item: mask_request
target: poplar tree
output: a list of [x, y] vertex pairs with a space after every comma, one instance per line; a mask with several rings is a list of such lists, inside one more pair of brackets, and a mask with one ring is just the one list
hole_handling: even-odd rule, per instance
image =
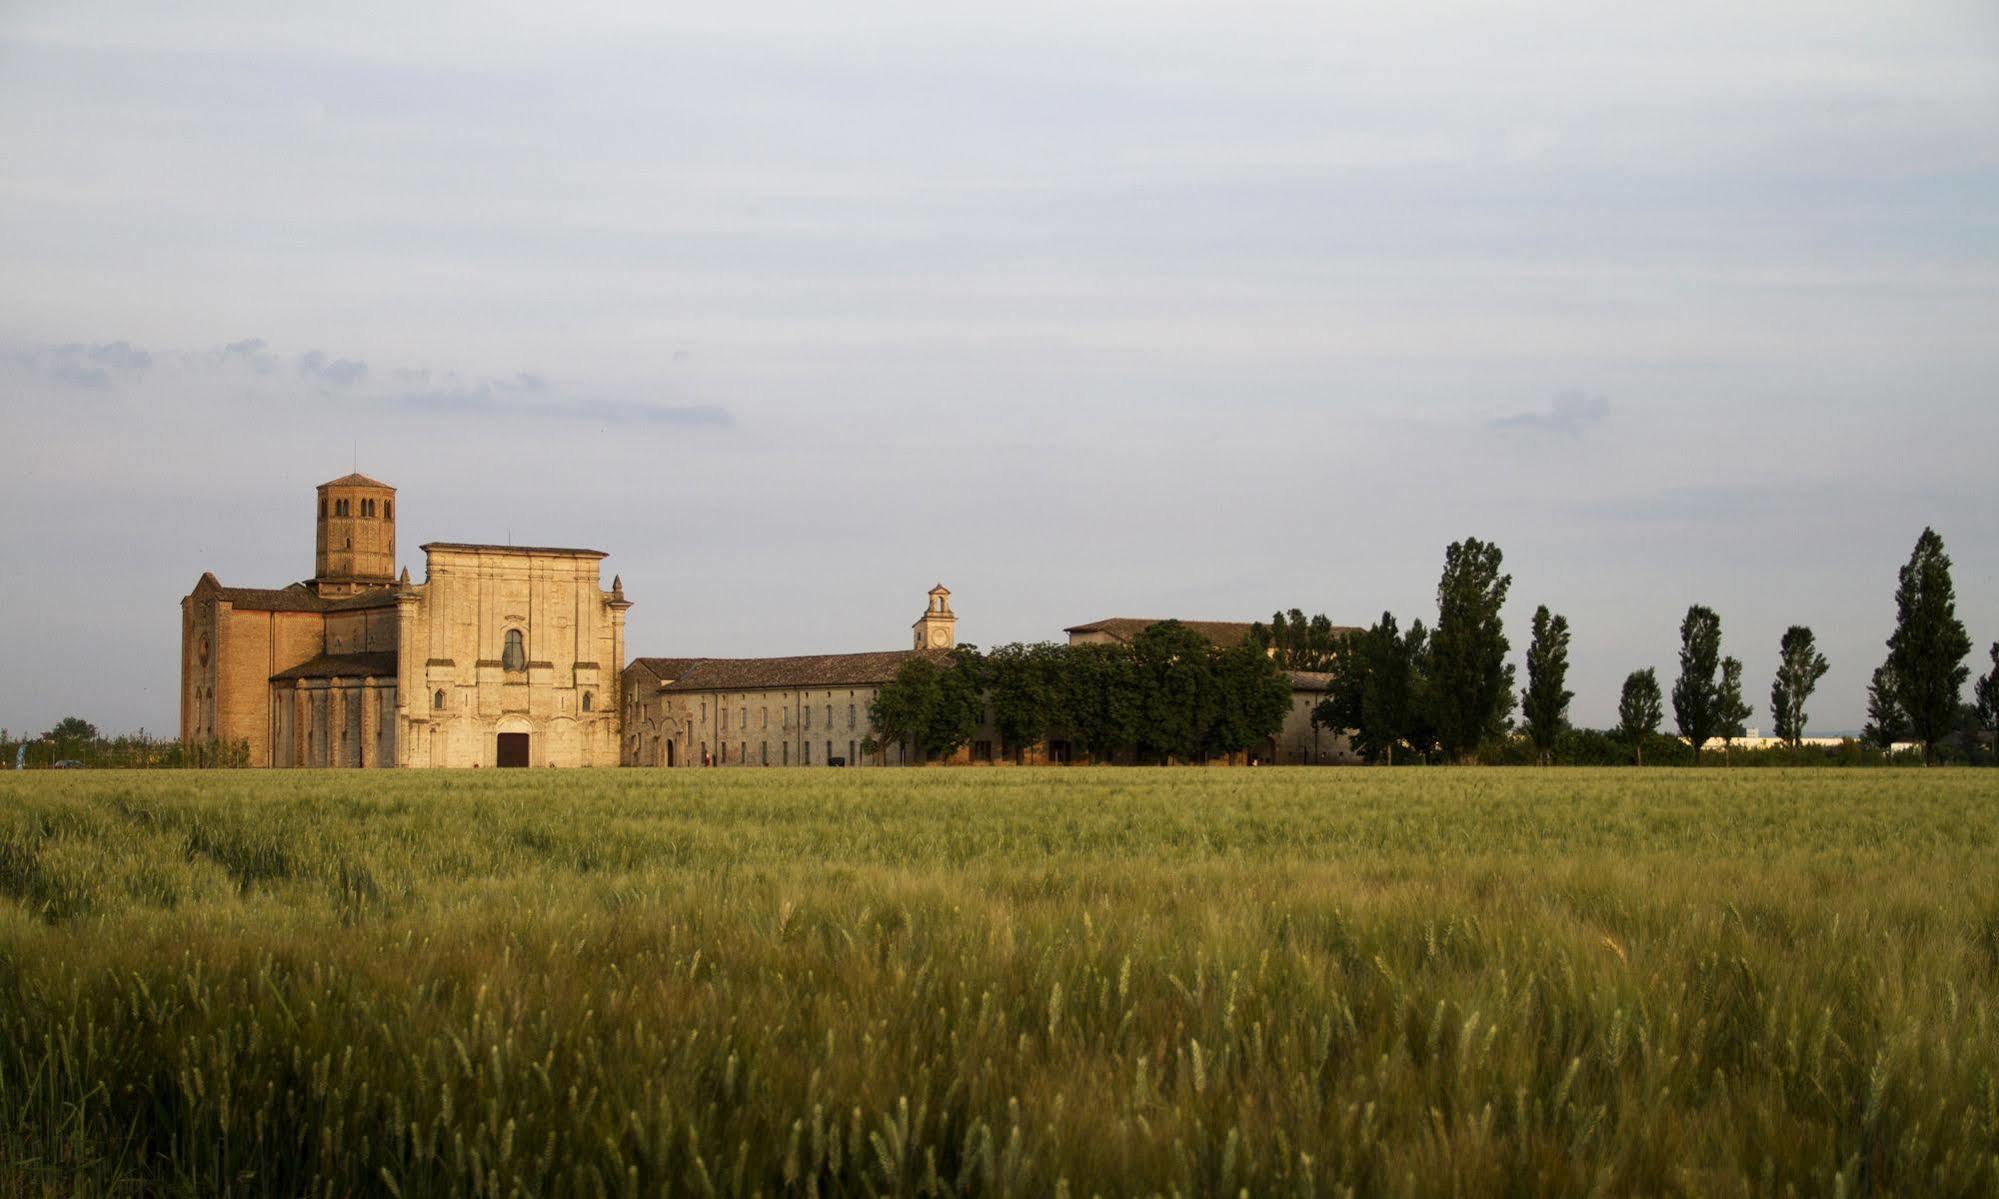
[[1807, 715], [1805, 706], [1820, 680], [1829, 670], [1828, 660], [1816, 649], [1814, 633], [1806, 626], [1790, 626], [1780, 640], [1780, 661], [1772, 684], [1771, 707], [1776, 736], [1785, 741], [1795, 750], [1799, 747], [1806, 727]]
[[1721, 622], [1717, 613], [1703, 605], [1692, 605], [1688, 610], [1681, 625], [1680, 674], [1672, 689], [1672, 702], [1678, 731], [1691, 743], [1698, 764], [1704, 743], [1724, 727], [1721, 647]]
[[1643, 742], [1656, 733], [1663, 717], [1663, 697], [1654, 669], [1649, 667], [1629, 673], [1623, 685], [1619, 703], [1620, 733], [1633, 744], [1636, 765], [1643, 766]]
[[1520, 703], [1527, 734], [1537, 750], [1540, 764], [1549, 765], [1557, 735], [1567, 727], [1567, 712], [1574, 693], [1565, 689], [1570, 634], [1566, 616], [1552, 615], [1547, 605], [1540, 605], [1534, 614], [1531, 639], [1526, 658], [1528, 682], [1521, 695]]
[[1723, 659], [1719, 704], [1717, 712], [1719, 719], [1717, 734], [1727, 742], [1746, 734], [1746, 721], [1754, 709], [1744, 700], [1742, 688], [1743, 664], [1737, 659], [1730, 657]]
[[1940, 536], [1927, 527], [1919, 538], [1907, 564], [1900, 571], [1896, 594], [1897, 626], [1887, 642], [1898, 707], [1905, 716], [1911, 736], [1922, 744], [1925, 765], [1933, 760], [1935, 744], [1954, 729], [1963, 685], [1971, 671], [1964, 661], [1973, 647], [1964, 625], [1956, 618], [1950, 560]]
[[1873, 671], [1868, 689], [1868, 722], [1862, 732], [1862, 739], [1885, 751], [1909, 736], [1907, 719], [1900, 706], [1892, 662], [1884, 662]]
[[1991, 647], [1992, 672], [1978, 679], [1974, 688], [1974, 709], [1980, 729], [1989, 732], [1999, 732], [1999, 641], [1995, 641]]
[[1469, 760], [1482, 739], [1503, 731], [1513, 700], [1514, 667], [1505, 660], [1509, 647], [1500, 614], [1512, 579], [1499, 571], [1504, 556], [1498, 546], [1470, 538], [1449, 545], [1437, 593], [1439, 614], [1426, 657], [1429, 718], [1445, 753], [1456, 760]]

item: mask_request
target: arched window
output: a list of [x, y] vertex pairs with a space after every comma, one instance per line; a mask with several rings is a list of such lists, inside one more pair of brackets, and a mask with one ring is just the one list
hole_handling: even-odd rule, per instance
[[587, 691], [583, 693], [581, 700], [581, 710], [584, 712], [589, 712], [593, 710], [593, 699], [592, 694]]
[[522, 632], [518, 629], [507, 629], [502, 660], [503, 669], [510, 671], [524, 671], [527, 666]]
[[393, 500], [383, 500], [383, 519], [393, 519]]
[[319, 508], [319, 516], [323, 519], [328, 515], [327, 502], [325, 497], [321, 497]]
[[440, 689], [434, 692], [432, 706], [434, 710], [443, 710], [445, 706], [445, 695], [444, 690]]

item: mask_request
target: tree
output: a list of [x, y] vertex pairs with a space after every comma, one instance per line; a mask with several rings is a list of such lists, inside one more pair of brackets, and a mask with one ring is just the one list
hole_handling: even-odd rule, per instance
[[99, 732], [95, 725], [77, 716], [68, 716], [61, 720], [45, 734], [45, 739], [60, 745], [70, 744], [78, 742], [93, 742], [99, 739]]
[[1084, 645], [1065, 647], [1056, 688], [1056, 724], [1068, 731], [1096, 762], [1103, 762], [1136, 743], [1140, 719], [1139, 690], [1135, 661], [1129, 649], [1122, 645]]
[[1294, 607], [1287, 612], [1276, 612], [1268, 625], [1258, 622], [1252, 625], [1247, 640], [1250, 645], [1267, 652], [1285, 669], [1312, 671], [1328, 671], [1339, 648], [1339, 637], [1328, 617], [1322, 614], [1307, 619], [1301, 610]]
[[1951, 732], [1956, 720], [1962, 687], [1971, 671], [1964, 661], [1973, 646], [1963, 624], [1956, 618], [1950, 561], [1940, 536], [1927, 527], [1919, 538], [1907, 564], [1900, 571], [1896, 595], [1897, 625], [1887, 644], [1895, 684], [1897, 706], [1905, 716], [1911, 736], [1922, 744], [1925, 764], [1932, 760], [1936, 743]]
[[1245, 644], [1220, 651], [1213, 656], [1212, 671], [1216, 689], [1214, 716], [1204, 734], [1204, 753], [1223, 756], [1257, 750], [1282, 729], [1292, 703], [1289, 676], [1269, 655], [1251, 645]]
[[1437, 592], [1439, 616], [1426, 653], [1428, 715], [1446, 755], [1469, 761], [1481, 740], [1504, 730], [1513, 699], [1514, 669], [1505, 659], [1509, 648], [1500, 613], [1512, 579], [1500, 573], [1503, 556], [1499, 547], [1471, 538], [1449, 545]]
[[1806, 626], [1791, 626], [1780, 639], [1780, 661], [1773, 681], [1770, 702], [1776, 736], [1785, 741], [1795, 750], [1800, 746], [1807, 720], [1806, 704], [1819, 682], [1829, 669], [1828, 659], [1816, 649], [1814, 633]]
[[1623, 685], [1619, 704], [1620, 734], [1633, 743], [1636, 765], [1643, 766], [1643, 742], [1656, 733], [1663, 717], [1663, 698], [1654, 668], [1650, 667], [1630, 673]]
[[1717, 613], [1703, 605], [1692, 605], [1688, 610], [1681, 625], [1680, 674], [1673, 687], [1672, 702], [1678, 731], [1692, 744], [1697, 764], [1705, 743], [1728, 724], [1723, 711], [1723, 681], [1721, 677], [1721, 623]]
[[1995, 641], [1990, 648], [1993, 671], [1977, 680], [1974, 689], [1974, 709], [1979, 727], [1986, 732], [1999, 732], [1999, 641]]
[[1753, 707], [1745, 702], [1742, 689], [1743, 665], [1739, 660], [1729, 656], [1723, 660], [1719, 702], [1717, 712], [1719, 723], [1716, 734], [1726, 742], [1746, 734], [1745, 722], [1753, 712]]
[[1135, 665], [1141, 723], [1138, 728], [1137, 749], [1157, 756], [1162, 765], [1173, 758], [1191, 762], [1201, 758], [1208, 729], [1217, 712], [1217, 685], [1210, 657], [1210, 644], [1204, 637], [1173, 619], [1149, 626], [1132, 639], [1132, 653]]
[[1420, 620], [1413, 622], [1406, 634], [1400, 633], [1393, 613], [1385, 612], [1372, 628], [1346, 633], [1333, 660], [1327, 698], [1314, 709], [1313, 720], [1318, 726], [1346, 733], [1350, 748], [1365, 760], [1394, 763], [1396, 746], [1406, 744], [1421, 754], [1432, 744], [1421, 719], [1421, 664], [1428, 635]]
[[1885, 751], [1909, 736], [1908, 722], [1899, 704], [1899, 692], [1891, 660], [1878, 666], [1873, 673], [1868, 689], [1868, 722], [1862, 733], [1862, 739]]
[[921, 759], [947, 755], [967, 743], [976, 731], [981, 700], [976, 674], [978, 656], [975, 647], [959, 646], [942, 665], [925, 656], [913, 656], [900, 667], [894, 679], [879, 689], [868, 711], [878, 741], [901, 744]]
[[1064, 647], [1044, 644], [1028, 646], [1017, 643], [996, 648], [984, 657], [984, 689], [992, 707], [994, 723], [1004, 750], [1017, 759], [1025, 748], [1044, 739], [1057, 718], [1060, 660]]
[[1565, 616], [1551, 614], [1546, 605], [1540, 605], [1534, 614], [1531, 639], [1526, 659], [1528, 683], [1521, 695], [1521, 709], [1528, 737], [1537, 748], [1540, 764], [1549, 765], [1556, 736], [1568, 726], [1567, 712], [1574, 693], [1565, 689], [1570, 633]]

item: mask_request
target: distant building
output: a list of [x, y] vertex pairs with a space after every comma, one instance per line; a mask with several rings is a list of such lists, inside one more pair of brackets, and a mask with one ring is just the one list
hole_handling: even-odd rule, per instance
[[396, 574], [395, 489], [358, 473], [318, 486], [314, 578], [275, 589], [228, 587], [206, 572], [182, 603], [181, 738], [248, 743], [252, 766], [607, 766], [619, 763], [619, 673], [627, 602], [617, 579], [609, 591], [600, 588], [601, 551], [438, 542], [424, 545], [426, 572], [422, 584]]
[[[901, 745], [874, 746], [869, 710], [881, 688], [915, 657], [943, 661], [956, 644], [956, 615], [943, 585], [932, 587], [905, 649], [769, 658], [639, 657], [624, 665], [626, 600], [619, 578], [601, 588], [602, 552], [593, 549], [427, 542], [423, 582], [397, 571], [396, 490], [357, 472], [317, 487], [314, 575], [280, 588], [233, 587], [205, 572], [182, 601], [181, 738], [245, 744], [254, 767], [899, 765], [905, 761]], [[1289, 670], [1292, 701], [1283, 729], [1248, 758], [1283, 765], [1352, 761], [1345, 736], [1314, 726], [1310, 714], [1326, 693], [1329, 675]], [[1127, 644], [1155, 620], [1115, 617], [1065, 629], [1073, 645]], [[1004, 758], [989, 709], [955, 762], [991, 762]], [[1216, 646], [1240, 646], [1250, 634], [1251, 622], [1182, 621]], [[1077, 746], [1052, 739], [1020, 751], [1015, 760], [1035, 764], [1084, 760]]]

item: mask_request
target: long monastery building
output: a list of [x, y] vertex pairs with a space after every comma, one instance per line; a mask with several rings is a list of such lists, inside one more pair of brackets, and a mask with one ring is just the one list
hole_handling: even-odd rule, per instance
[[[906, 649], [769, 658], [624, 658], [627, 601], [620, 579], [601, 587], [602, 552], [594, 549], [426, 542], [424, 581], [396, 572], [396, 489], [357, 472], [317, 487], [314, 577], [276, 589], [225, 586], [206, 572], [182, 602], [181, 738], [191, 742], [246, 743], [253, 766], [375, 767], [398, 766], [864, 766], [905, 764], [901, 746], [874, 746], [868, 712], [876, 693], [914, 656], [944, 657], [956, 643], [956, 618], [943, 585], [933, 587]], [[1310, 763], [1346, 760], [1345, 739], [1311, 724], [1310, 712], [1325, 693], [1327, 675], [1291, 672], [1293, 703], [1284, 728], [1267, 748], [1270, 762]], [[1115, 618], [1065, 629], [1072, 644], [1126, 642], [1152, 620]], [[1239, 644], [1251, 626], [1235, 622], [1185, 622], [1217, 645]], [[997, 737], [988, 716], [959, 760], [995, 761]], [[1067, 742], [1035, 746], [1022, 760], [1057, 763], [1076, 760]]]

